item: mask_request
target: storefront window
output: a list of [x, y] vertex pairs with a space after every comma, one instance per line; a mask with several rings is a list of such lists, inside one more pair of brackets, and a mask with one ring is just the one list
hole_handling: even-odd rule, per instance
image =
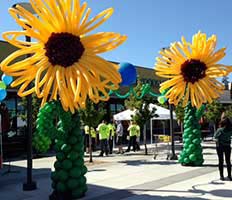
[[123, 104], [119, 104], [115, 103], [114, 104], [110, 104], [110, 111], [112, 115], [113, 115], [124, 110], [124, 108]]
[[116, 105], [114, 104], [110, 104], [110, 112], [112, 115], [116, 114]]
[[11, 137], [24, 134], [20, 129], [24, 127], [26, 124], [21, 118], [21, 114], [26, 112], [22, 106], [20, 106], [21, 97], [20, 99], [18, 96], [9, 94], [7, 98], [1, 103], [1, 126], [4, 137]]
[[120, 112], [124, 110], [124, 106], [121, 104], [116, 104], [116, 108], [117, 112]]

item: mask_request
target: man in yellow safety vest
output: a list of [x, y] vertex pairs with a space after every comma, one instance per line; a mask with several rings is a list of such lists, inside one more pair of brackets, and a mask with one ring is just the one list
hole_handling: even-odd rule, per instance
[[103, 120], [101, 124], [98, 125], [97, 130], [99, 134], [99, 138], [101, 147], [101, 151], [99, 155], [99, 156], [103, 156], [104, 152], [107, 157], [109, 152], [108, 147], [108, 143], [109, 133], [110, 131], [108, 126], [105, 122], [105, 120]]
[[112, 154], [113, 152], [113, 146], [115, 135], [115, 129], [116, 129], [114, 124], [113, 123], [109, 123], [108, 126], [110, 131], [109, 134], [109, 141], [108, 139], [109, 145], [109, 154]]
[[139, 132], [140, 134], [140, 128], [133, 120], [127, 130], [129, 131], [129, 138], [130, 136], [129, 143], [128, 147], [126, 151], [127, 152], [129, 152], [131, 147], [132, 146], [133, 146], [133, 150], [135, 153], [136, 147], [136, 139], [138, 135]]

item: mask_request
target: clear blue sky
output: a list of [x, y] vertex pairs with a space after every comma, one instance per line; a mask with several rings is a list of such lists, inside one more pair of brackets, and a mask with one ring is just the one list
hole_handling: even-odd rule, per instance
[[[191, 40], [192, 35], [199, 30], [208, 34], [206, 35], [216, 34], [218, 37], [218, 44], [217, 48], [227, 47], [227, 54], [221, 63], [225, 64], [232, 65], [232, 0], [179, 0], [86, 0], [92, 9], [92, 16], [109, 7], [113, 7], [115, 11], [112, 17], [103, 25], [96, 30], [101, 31], [110, 31], [119, 32], [128, 36], [128, 40], [124, 44], [114, 51], [102, 55], [104, 58], [120, 62], [130, 62], [134, 64], [150, 68], [153, 68], [155, 62], [155, 58], [158, 54], [159, 49], [167, 46], [174, 41], [179, 41], [183, 34], [188, 40]], [[2, 0], [0, 8], [0, 32], [10, 30], [21, 29], [14, 22], [8, 13], [8, 8], [15, 3], [20, 2], [16, 0]], [[232, 76], [230, 76], [230, 81], [232, 81]]]

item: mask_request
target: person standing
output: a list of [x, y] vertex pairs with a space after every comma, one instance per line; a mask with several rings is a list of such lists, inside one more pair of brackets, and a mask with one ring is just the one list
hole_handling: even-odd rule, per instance
[[118, 150], [118, 154], [122, 154], [124, 153], [122, 145], [123, 133], [123, 126], [121, 122], [122, 121], [116, 121], [116, 132], [117, 140]]
[[228, 178], [231, 182], [232, 181], [231, 172], [231, 163], [230, 159], [231, 155], [231, 142], [232, 130], [232, 126], [230, 121], [229, 118], [225, 117], [223, 118], [222, 118], [219, 124], [220, 126], [220, 128], [218, 128], [214, 135], [214, 138], [216, 142], [216, 148], [219, 161], [218, 167], [219, 167], [220, 176], [220, 180], [225, 180], [223, 172], [223, 168], [224, 160], [223, 158], [225, 153], [225, 158], [227, 166]]
[[110, 133], [109, 131], [109, 154], [112, 154], [113, 152], [113, 146], [115, 134], [115, 125], [113, 123], [109, 123], [108, 125]]
[[108, 125], [104, 122], [106, 121], [104, 119], [101, 124], [98, 125], [97, 130], [99, 133], [99, 138], [101, 147], [101, 151], [99, 155], [99, 156], [103, 156], [104, 152], [107, 157], [109, 152], [108, 147], [108, 143], [109, 131], [110, 133]]
[[88, 153], [89, 153], [89, 132], [90, 134], [89, 126], [87, 125], [85, 125], [84, 128], [85, 135], [84, 140], [85, 152]]
[[136, 150], [139, 151], [140, 149], [140, 126], [136, 124], [137, 128], [136, 141]]
[[94, 128], [92, 126], [90, 130], [91, 140], [91, 146], [93, 153], [95, 151], [96, 147], [96, 132]]
[[126, 152], [130, 152], [131, 145], [132, 147], [133, 145], [133, 150], [135, 153], [136, 147], [136, 140], [137, 134], [140, 129], [137, 128], [139, 127], [133, 120], [127, 130], [129, 131], [129, 138], [130, 136], [129, 140], [129, 144], [127, 149]]

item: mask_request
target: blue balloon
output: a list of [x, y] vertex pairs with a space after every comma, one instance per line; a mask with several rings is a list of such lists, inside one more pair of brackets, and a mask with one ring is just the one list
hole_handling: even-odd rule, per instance
[[10, 76], [8, 76], [4, 74], [2, 76], [2, 81], [7, 85], [9, 85], [13, 80], [14, 79]]
[[6, 90], [4, 89], [0, 89], [0, 101], [4, 100], [7, 94]]
[[119, 73], [120, 73], [122, 80], [121, 84], [119, 85], [124, 86], [129, 86], [135, 83], [136, 83], [137, 75], [136, 69], [135, 66], [129, 63], [120, 63]]

